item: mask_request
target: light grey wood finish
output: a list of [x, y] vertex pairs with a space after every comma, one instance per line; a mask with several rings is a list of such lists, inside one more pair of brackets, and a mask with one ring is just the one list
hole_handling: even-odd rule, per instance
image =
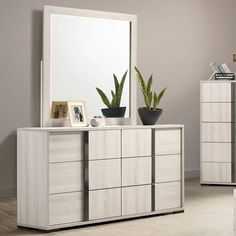
[[122, 186], [127, 186], [145, 184], [150, 184], [151, 182], [151, 156], [147, 157], [127, 158], [123, 158], [122, 161]]
[[137, 129], [129, 130], [123, 129], [122, 132], [122, 157], [128, 157], [147, 156], [151, 156], [151, 129], [135, 130]]
[[201, 102], [230, 102], [232, 101], [231, 96], [231, 82], [219, 82], [221, 83], [215, 82], [208, 82], [204, 83], [201, 83]]
[[157, 210], [173, 208], [181, 207], [181, 186], [180, 182], [169, 182], [167, 183], [160, 183], [155, 185], [155, 210]]
[[121, 156], [121, 131], [119, 130], [107, 130], [103, 131], [90, 131], [89, 134], [89, 160], [103, 159], [112, 158], [120, 158]]
[[93, 191], [89, 191], [89, 220], [99, 219], [104, 218], [110, 217], [121, 216], [121, 188], [116, 188], [112, 189], [98, 190]]
[[[201, 116], [202, 122], [233, 122], [231, 119], [232, 113], [231, 115], [231, 111], [232, 103], [202, 103], [201, 110], [202, 108], [202, 118]], [[235, 104], [234, 105], [235, 107]]]
[[176, 154], [180, 154], [181, 152], [181, 129], [164, 129], [162, 130], [156, 130], [155, 133], [155, 155], [161, 155]]
[[161, 182], [176, 181], [180, 181], [181, 179], [181, 156], [179, 155], [166, 155], [162, 156], [156, 156], [155, 161], [155, 182]]
[[232, 156], [231, 158], [232, 153], [231, 152], [232, 144], [230, 143], [202, 143], [202, 162], [231, 162], [232, 160]]
[[205, 163], [207, 162], [203, 163], [202, 164], [201, 178], [202, 182], [218, 182], [222, 183], [227, 182], [231, 182], [232, 180], [231, 163]]
[[48, 222], [48, 158], [47, 154], [48, 141], [48, 137], [47, 133], [42, 132], [28, 131], [27, 133], [23, 131], [18, 131], [17, 134], [17, 223], [26, 225], [29, 227], [43, 227], [47, 226]]
[[143, 185], [143, 186], [123, 187], [122, 190], [122, 215], [136, 214], [141, 213], [147, 212], [151, 212], [151, 185]]
[[231, 142], [231, 123], [202, 123], [201, 127], [201, 132], [202, 142]]
[[68, 193], [60, 194], [50, 195], [49, 200], [49, 224], [51, 225], [67, 223], [81, 221], [83, 220], [83, 193], [81, 192], [71, 192], [73, 193]]
[[71, 161], [82, 160], [83, 158], [83, 132], [80, 132], [76, 133], [51, 133], [49, 136], [49, 156], [50, 162], [58, 162]]
[[51, 163], [49, 167], [49, 192], [50, 194], [57, 193], [69, 192], [78, 191], [82, 191], [84, 187], [83, 186], [84, 181], [83, 176], [84, 173], [83, 168], [84, 170], [83, 162], [68, 162], [66, 163]]
[[113, 159], [109, 160], [103, 160], [89, 161], [89, 190], [96, 189], [119, 187], [121, 186], [121, 159]]

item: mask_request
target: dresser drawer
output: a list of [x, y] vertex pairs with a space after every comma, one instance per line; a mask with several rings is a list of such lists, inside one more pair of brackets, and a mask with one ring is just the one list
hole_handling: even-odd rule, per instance
[[155, 185], [155, 210], [160, 210], [172, 208], [177, 208], [181, 207], [181, 183], [179, 182], [171, 182], [167, 183], [160, 183]]
[[138, 214], [141, 213], [150, 212], [151, 210], [151, 185], [143, 185], [143, 186], [123, 187], [122, 190], [122, 215]]
[[202, 179], [200, 179], [204, 182], [217, 182], [221, 183], [225, 182], [231, 182], [232, 180], [231, 173], [231, 163], [208, 163], [204, 162], [206, 163], [202, 163], [202, 168], [201, 175]]
[[129, 158], [123, 158], [122, 161], [122, 186], [138, 185], [143, 184], [150, 184], [151, 182], [151, 156], [147, 157]]
[[105, 160], [89, 161], [89, 188], [90, 190], [97, 189], [120, 187], [121, 185], [121, 159], [111, 159], [109, 160]]
[[50, 133], [49, 136], [49, 162], [53, 162], [74, 161], [83, 159], [83, 132], [79, 132], [81, 133], [76, 133], [70, 134], [64, 133], [56, 134]]
[[116, 158], [120, 158], [121, 156], [121, 131], [119, 130], [106, 130], [104, 131], [89, 131], [89, 160], [103, 159]]
[[113, 189], [99, 190], [93, 191], [89, 191], [89, 220], [93, 220], [98, 219], [112, 217], [121, 216], [121, 188], [117, 188]]
[[232, 158], [231, 147], [232, 149], [232, 143], [202, 143], [201, 145], [202, 151], [201, 149], [202, 155], [202, 161], [205, 162], [231, 162]]
[[84, 167], [83, 166], [83, 162], [70, 162], [66, 163], [51, 163], [49, 167], [49, 190], [50, 194], [77, 191], [82, 191], [83, 189], [83, 171]]
[[163, 156], [157, 156], [155, 159], [155, 182], [162, 182], [175, 181], [179, 181], [181, 178], [181, 156], [179, 155], [167, 155]]
[[49, 224], [52, 225], [59, 224], [63, 224], [72, 222], [83, 221], [83, 203], [84, 205], [83, 198], [83, 193], [81, 192], [72, 192], [74, 193], [70, 193], [51, 195], [49, 197]]
[[230, 102], [233, 100], [231, 96], [231, 83], [229, 82], [208, 82], [210, 83], [204, 82], [206, 83], [201, 83], [201, 101], [204, 102]]
[[155, 155], [161, 155], [176, 154], [180, 154], [181, 152], [181, 129], [168, 129], [158, 130], [159, 129], [155, 130]]
[[130, 130], [122, 130], [122, 157], [130, 157], [147, 156], [151, 156], [151, 129], [132, 129]]

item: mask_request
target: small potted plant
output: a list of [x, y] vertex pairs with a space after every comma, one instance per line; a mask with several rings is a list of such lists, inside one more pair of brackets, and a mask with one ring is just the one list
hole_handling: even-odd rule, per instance
[[100, 96], [103, 102], [107, 107], [107, 108], [100, 109], [105, 117], [124, 117], [126, 109], [126, 107], [120, 107], [120, 104], [122, 96], [123, 89], [125, 81], [127, 74], [127, 70], [121, 79], [120, 84], [115, 74], [113, 74], [114, 81], [115, 87], [115, 91], [111, 90], [111, 96], [112, 94], [111, 102], [108, 98], [104, 92], [100, 89], [96, 87], [96, 89]]
[[158, 107], [159, 103], [165, 92], [166, 88], [161, 91], [157, 96], [157, 92], [152, 91], [152, 83], [153, 79], [151, 75], [147, 82], [144, 79], [139, 70], [135, 67], [136, 76], [140, 86], [141, 91], [143, 95], [144, 100], [146, 107], [139, 107], [138, 110], [139, 115], [143, 125], [152, 125], [156, 124], [157, 121], [161, 114], [163, 110], [159, 108]]

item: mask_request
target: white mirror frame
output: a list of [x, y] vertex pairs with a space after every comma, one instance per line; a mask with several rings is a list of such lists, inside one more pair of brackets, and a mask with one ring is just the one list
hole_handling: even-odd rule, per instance
[[51, 23], [50, 19], [52, 14], [79, 16], [91, 17], [109, 19], [129, 21], [131, 25], [130, 30], [131, 41], [130, 44], [130, 94], [130, 118], [109, 118], [113, 124], [137, 124], [137, 96], [136, 79], [134, 75], [134, 68], [137, 64], [137, 15], [132, 15], [116, 13], [90, 10], [50, 6], [44, 6], [43, 41], [43, 56], [41, 78], [41, 112], [40, 123], [41, 127], [52, 126], [52, 121], [50, 117], [51, 103], [51, 89], [50, 66], [50, 35], [51, 31], [50, 27]]

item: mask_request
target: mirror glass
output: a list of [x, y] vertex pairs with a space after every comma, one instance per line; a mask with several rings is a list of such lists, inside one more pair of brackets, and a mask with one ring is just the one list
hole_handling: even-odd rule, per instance
[[50, 28], [50, 79], [50, 104], [54, 100], [69, 100], [76, 101], [81, 100], [85, 101], [88, 117], [102, 115], [101, 109], [106, 107], [103, 103], [99, 95], [96, 90], [96, 86], [100, 88], [111, 98], [111, 89], [114, 89], [113, 72], [120, 79], [127, 69], [129, 72], [127, 75], [121, 102], [121, 106], [126, 106], [126, 113], [125, 117], [130, 117], [130, 27], [130, 21], [98, 18], [79, 16], [52, 14]]

